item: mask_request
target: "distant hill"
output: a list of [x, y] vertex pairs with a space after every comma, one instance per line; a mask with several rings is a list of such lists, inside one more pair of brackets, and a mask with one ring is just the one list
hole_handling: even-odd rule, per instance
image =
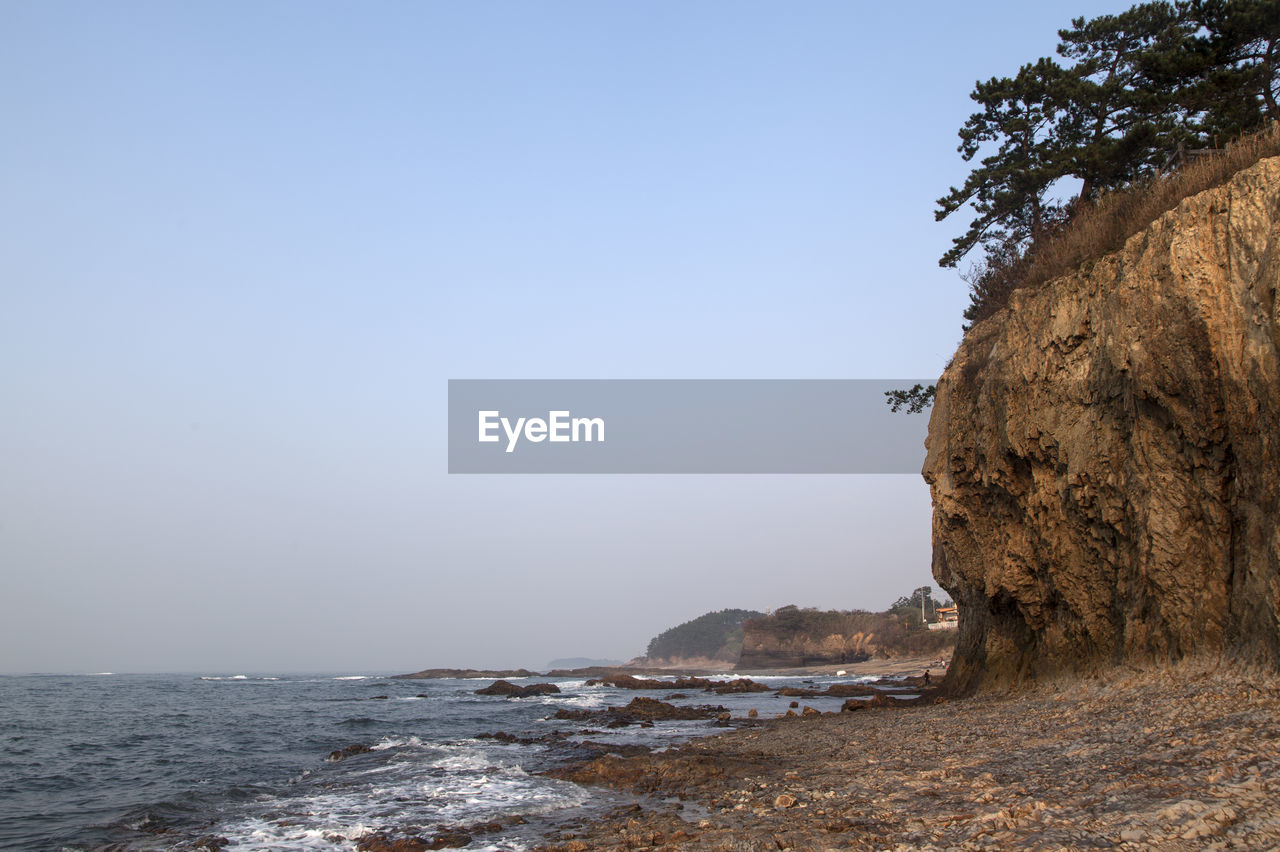
[[546, 671], [598, 667], [613, 667], [623, 665], [623, 661], [608, 659], [601, 659], [581, 657], [554, 659], [546, 664]]
[[735, 664], [742, 647], [743, 623], [748, 619], [763, 616], [761, 612], [738, 609], [726, 609], [716, 612], [711, 612], [663, 632], [650, 641], [646, 653], [647, 660], [650, 664], [708, 660], [717, 660]]
[[846, 611], [827, 611], [789, 606], [781, 607], [768, 616], [753, 617], [743, 625], [744, 635], [739, 664], [741, 668], [783, 668], [859, 662], [873, 657], [893, 657], [949, 653], [956, 641], [956, 630], [938, 631], [925, 629], [909, 599], [902, 599], [908, 603], [886, 612]]

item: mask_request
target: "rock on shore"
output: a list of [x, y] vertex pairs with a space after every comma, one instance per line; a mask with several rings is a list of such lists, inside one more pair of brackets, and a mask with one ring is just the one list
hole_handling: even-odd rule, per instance
[[1191, 197], [1128, 241], [1123, 249], [1041, 288], [1016, 291], [1006, 309], [972, 327], [940, 381], [931, 419], [924, 472], [933, 498], [934, 576], [961, 606], [960, 635], [948, 685], [959, 690], [1125, 661], [1166, 661], [1199, 652], [1222, 652], [1275, 666], [1280, 659], [1280, 289], [1280, 157], [1249, 167], [1221, 186]]

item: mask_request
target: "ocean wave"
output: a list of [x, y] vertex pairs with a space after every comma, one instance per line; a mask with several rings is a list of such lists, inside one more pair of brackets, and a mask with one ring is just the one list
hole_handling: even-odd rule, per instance
[[580, 694], [567, 696], [541, 696], [542, 703], [555, 705], [559, 707], [565, 706], [588, 709], [593, 709], [605, 706], [607, 697], [603, 694]]
[[417, 736], [409, 736], [405, 737], [384, 737], [376, 744], [371, 747], [375, 751], [395, 748], [420, 748], [424, 746], [423, 741]]
[[[371, 833], [402, 825], [459, 824], [500, 819], [515, 815], [534, 816], [583, 805], [590, 798], [584, 789], [566, 782], [530, 775], [517, 765], [494, 766], [495, 756], [473, 746], [454, 744], [441, 747], [446, 752], [431, 762], [438, 771], [424, 774], [422, 763], [389, 764], [376, 773], [365, 771], [326, 778], [325, 785], [264, 803], [254, 811], [211, 828], [231, 842], [225, 849], [238, 852], [265, 849], [295, 852], [307, 850], [354, 850], [360, 839]], [[491, 834], [470, 849], [516, 850], [527, 848], [522, 839]], [[287, 814], [279, 807], [287, 803]]]

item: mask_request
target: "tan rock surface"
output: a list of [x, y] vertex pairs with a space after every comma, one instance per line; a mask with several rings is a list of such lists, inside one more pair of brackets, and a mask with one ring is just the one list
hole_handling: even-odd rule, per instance
[[1148, 661], [1219, 650], [1275, 665], [1280, 658], [1280, 207], [1280, 159], [1272, 158], [1236, 175], [1228, 184], [1187, 199], [1112, 255], [1042, 288], [1017, 291], [1008, 308], [971, 329], [937, 387], [924, 470], [934, 501], [934, 575], [961, 606], [960, 637], [948, 684], [958, 689], [1129, 660]]

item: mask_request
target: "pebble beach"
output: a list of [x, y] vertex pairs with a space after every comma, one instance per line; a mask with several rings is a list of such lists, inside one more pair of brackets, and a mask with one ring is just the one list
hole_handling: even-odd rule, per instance
[[841, 713], [812, 713], [761, 721], [756, 725], [659, 753], [603, 757], [554, 770], [555, 777], [636, 794], [636, 802], [599, 818], [562, 824], [541, 848], [551, 852], [654, 849], [734, 850], [1280, 849], [1280, 677], [1208, 659], [1149, 669], [1123, 668], [1002, 693], [948, 701], [927, 693], [917, 704], [897, 703]]

